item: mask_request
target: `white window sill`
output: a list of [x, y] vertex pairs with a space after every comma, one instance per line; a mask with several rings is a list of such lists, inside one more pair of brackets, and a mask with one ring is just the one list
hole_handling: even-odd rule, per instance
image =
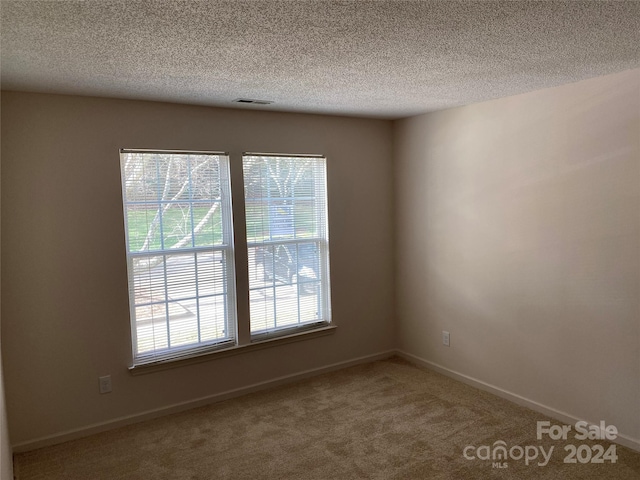
[[187, 356], [150, 363], [131, 366], [129, 370], [132, 375], [140, 375], [168, 369], [180, 367], [224, 357], [241, 354], [272, 347], [300, 341], [308, 340], [328, 335], [333, 334], [337, 327], [334, 325], [327, 325], [327, 326], [295, 333], [279, 337], [256, 341], [249, 344], [236, 346], [207, 352], [197, 353], [191, 356]]

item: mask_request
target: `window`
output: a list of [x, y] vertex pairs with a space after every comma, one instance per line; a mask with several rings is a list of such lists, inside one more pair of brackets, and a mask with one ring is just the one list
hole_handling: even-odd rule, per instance
[[[242, 158], [244, 181], [245, 212], [233, 212], [229, 160], [227, 154], [212, 152], [120, 150], [134, 367], [161, 363], [234, 347], [244, 347], [257, 342], [304, 332], [329, 325], [330, 319], [326, 184], [326, 162], [324, 157], [246, 154]], [[237, 297], [249, 301], [249, 318], [237, 318], [235, 258], [244, 254], [248, 264], [248, 290]], [[246, 232], [234, 232], [246, 236], [248, 250], [236, 253], [233, 247], [232, 215], [246, 218]], [[232, 184], [243, 186], [241, 181]]]
[[253, 340], [285, 334], [293, 329], [312, 328], [328, 322], [330, 317], [328, 259], [328, 242], [326, 196], [325, 159], [321, 157], [304, 157], [245, 154], [243, 164], [249, 269], [250, 303], [250, 328]]
[[234, 277], [228, 156], [218, 153], [206, 153], [121, 150], [121, 158], [129, 288], [134, 364], [142, 364], [235, 344], [235, 316]]

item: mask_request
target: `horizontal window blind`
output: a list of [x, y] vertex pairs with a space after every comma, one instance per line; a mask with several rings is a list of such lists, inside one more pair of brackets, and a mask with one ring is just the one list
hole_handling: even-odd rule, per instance
[[121, 165], [133, 347], [134, 365], [154, 362], [235, 344], [235, 303], [229, 168], [228, 156], [220, 153], [122, 150]]
[[316, 327], [330, 322], [330, 303], [326, 182], [326, 158], [315, 156], [295, 156], [260, 154], [245, 154], [243, 158], [250, 297], [250, 328], [253, 340], [288, 334], [293, 330]]

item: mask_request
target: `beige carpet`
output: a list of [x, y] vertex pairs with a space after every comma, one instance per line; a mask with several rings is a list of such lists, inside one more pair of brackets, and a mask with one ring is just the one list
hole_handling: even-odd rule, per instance
[[[289, 385], [96, 435], [83, 439], [15, 456], [15, 470], [18, 479], [112, 480], [161, 479], [189, 480], [234, 479], [476, 479], [497, 478], [520, 479], [640, 479], [640, 454], [617, 445], [617, 463], [587, 464], [563, 464], [567, 443], [582, 444], [570, 435], [569, 441], [536, 440], [536, 422], [543, 419], [558, 423], [539, 414], [427, 370], [418, 368], [397, 358], [346, 369]], [[501, 439], [509, 449], [515, 446], [538, 448], [554, 448], [547, 466], [537, 466], [543, 455], [526, 465], [524, 460], [507, 459], [506, 468], [493, 468], [491, 460], [468, 460], [462, 455], [466, 446], [492, 446]], [[607, 448], [610, 444], [597, 441]]]

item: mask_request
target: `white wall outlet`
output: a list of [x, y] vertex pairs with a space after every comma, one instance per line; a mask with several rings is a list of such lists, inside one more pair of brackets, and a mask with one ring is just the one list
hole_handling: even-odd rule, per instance
[[101, 394], [103, 394], [108, 393], [112, 391], [111, 376], [109, 375], [105, 375], [107, 376], [103, 376], [99, 377], [99, 389]]
[[448, 346], [450, 346], [450, 333], [447, 331], [442, 331], [442, 341], [443, 345]]

